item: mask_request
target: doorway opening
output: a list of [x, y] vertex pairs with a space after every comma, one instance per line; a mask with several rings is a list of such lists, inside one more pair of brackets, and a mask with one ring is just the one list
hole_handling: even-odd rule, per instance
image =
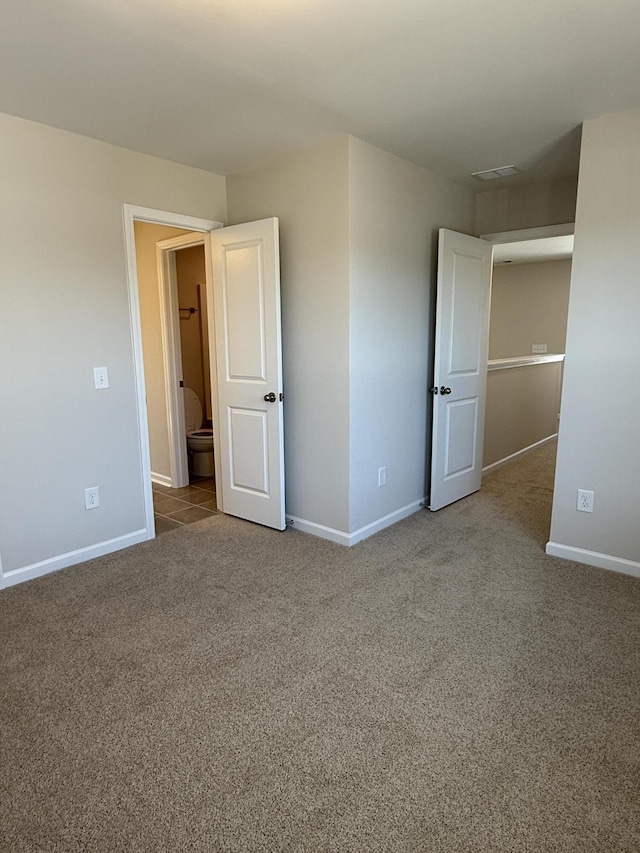
[[[210, 366], [215, 359], [215, 341], [209, 339], [215, 325], [209, 321], [213, 311], [212, 283], [205, 235], [193, 231], [152, 243], [158, 236], [158, 227], [136, 222], [136, 244], [139, 259], [142, 251], [147, 255], [155, 250], [156, 270], [151, 272], [147, 285], [158, 294], [160, 309], [160, 326], [164, 383], [164, 398], [160, 387], [151, 389], [147, 380], [147, 394], [151, 390], [159, 398], [166, 413], [166, 421], [162, 424], [150, 424], [152, 479], [155, 483], [175, 489], [187, 488], [191, 475], [213, 477], [215, 369]], [[142, 313], [145, 362], [157, 369], [157, 357], [145, 337], [145, 317]], [[139, 262], [139, 280], [148, 273]], [[153, 317], [149, 317], [153, 334], [157, 335], [157, 324], [153, 329]]]
[[543, 230], [552, 234], [541, 235], [542, 228], [514, 234], [490, 235], [494, 244], [492, 289], [489, 328], [489, 345], [483, 464], [484, 474], [539, 446], [554, 441], [558, 434], [573, 244], [573, 224]]
[[[557, 442], [561, 413], [561, 403], [573, 246], [573, 223], [511, 234], [494, 235], [493, 275], [489, 327], [489, 343], [483, 460], [483, 475], [496, 472], [487, 484], [487, 488], [500, 490], [500, 484], [521, 476], [520, 497], [517, 510], [520, 524], [526, 525], [528, 532], [546, 543], [550, 529]], [[499, 470], [518, 459], [518, 466]]]
[[[135, 370], [146, 528], [150, 539], [156, 535], [154, 500], [163, 491], [170, 494], [172, 500], [181, 500], [176, 493], [180, 488], [172, 473], [179, 461], [175, 451], [179, 437], [184, 446], [181, 455], [184, 459], [181, 487], [189, 487], [185, 419], [178, 375], [182, 378], [182, 365], [175, 360], [182, 357], [180, 347], [167, 348], [169, 329], [179, 334], [178, 296], [169, 292], [176, 283], [175, 274], [165, 293], [161, 292], [157, 242], [168, 241], [182, 241], [182, 249], [200, 244], [202, 252], [206, 233], [223, 226], [216, 221], [125, 205], [124, 216]], [[163, 508], [175, 512], [189, 509], [191, 503], [183, 502]], [[175, 273], [175, 255], [165, 252], [171, 273]], [[177, 308], [175, 318], [166, 315], [168, 301]], [[158, 530], [174, 525], [159, 520]], [[194, 521], [196, 513], [188, 513], [184, 517]]]
[[[209, 327], [209, 293], [211, 286], [207, 271], [205, 236], [198, 232], [188, 232], [165, 239], [156, 240], [166, 236], [164, 227], [136, 221], [135, 228], [139, 283], [158, 295], [155, 302], [160, 305], [160, 328], [141, 310], [145, 363], [155, 370], [156, 387], [146, 378], [147, 402], [153, 397], [156, 408], [163, 389], [157, 374], [157, 333], [161, 332], [163, 364], [165, 418], [149, 422], [152, 487], [156, 529], [158, 533], [208, 518], [218, 510], [214, 464], [215, 437]], [[146, 268], [142, 260], [153, 257], [154, 249], [157, 261], [155, 270]]]
[[[182, 249], [170, 250], [169, 265], [175, 269], [175, 286], [178, 304], [180, 361], [182, 369], [183, 396], [189, 481], [214, 477], [214, 443], [207, 299], [204, 243], [200, 243]], [[168, 283], [173, 290], [173, 276]], [[157, 247], [162, 253], [162, 243]]]
[[[147, 539], [155, 536], [152, 478], [158, 488], [172, 489], [172, 498], [183, 488], [190, 494], [199, 487], [189, 486], [183, 375], [180, 341], [180, 307], [189, 316], [198, 304], [180, 305], [176, 282], [177, 254], [181, 249], [204, 245], [206, 297], [200, 290], [200, 306], [207, 309], [211, 395], [210, 410], [215, 446], [214, 461], [217, 510], [279, 530], [285, 530], [282, 360], [278, 220], [273, 218], [226, 227], [216, 222], [124, 205], [124, 219], [130, 308]], [[156, 286], [151, 299], [161, 336], [162, 380], [144, 384], [149, 362], [143, 347], [142, 297], [136, 249], [136, 222], [184, 230], [168, 240], [156, 239], [152, 244], [160, 284]], [[152, 470], [151, 419], [153, 406], [147, 392], [165, 388], [159, 421], [164, 423], [169, 440], [164, 471]], [[206, 429], [206, 397], [202, 419], [196, 415], [194, 433]], [[158, 356], [157, 335], [153, 343]], [[199, 471], [193, 459], [194, 475]]]
[[[435, 322], [433, 401], [432, 457], [429, 508], [434, 511], [463, 498], [481, 488], [483, 474], [557, 436], [562, 364], [564, 358], [570, 265], [566, 258], [572, 253], [573, 223], [490, 235], [477, 238], [440, 228], [438, 251], [438, 277]], [[563, 294], [557, 282], [546, 282], [555, 300], [555, 307], [546, 309], [540, 303], [540, 289], [526, 288], [524, 304], [516, 311], [513, 304], [513, 287], [503, 287], [506, 304], [503, 335], [515, 349], [501, 353], [498, 323], [493, 322], [494, 346], [492, 353], [489, 344], [491, 301], [492, 256], [496, 247], [496, 269], [511, 269], [517, 249], [521, 249], [517, 260], [538, 261], [529, 266], [540, 271], [542, 260], [552, 260], [550, 246], [569, 242], [569, 250], [554, 256], [565, 264]], [[497, 390], [491, 397], [503, 402], [503, 412], [487, 398], [488, 379]], [[499, 309], [501, 300], [494, 294], [493, 313]], [[522, 380], [530, 372], [529, 390]], [[526, 335], [521, 324], [526, 321], [530, 327]], [[518, 323], [517, 313], [524, 318]], [[487, 402], [490, 409], [485, 418]]]

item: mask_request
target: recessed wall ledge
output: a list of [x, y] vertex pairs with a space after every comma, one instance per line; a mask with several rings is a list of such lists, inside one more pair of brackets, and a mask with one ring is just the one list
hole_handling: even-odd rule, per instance
[[495, 359], [488, 361], [488, 371], [492, 371], [519, 367], [565, 361], [565, 353], [560, 354], [547, 354]]

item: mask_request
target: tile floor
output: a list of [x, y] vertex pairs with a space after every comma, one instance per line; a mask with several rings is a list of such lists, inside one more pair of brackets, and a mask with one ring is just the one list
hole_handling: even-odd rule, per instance
[[215, 485], [213, 478], [200, 479], [196, 478], [187, 487], [175, 489], [152, 483], [153, 494], [156, 535], [209, 517], [217, 512]]

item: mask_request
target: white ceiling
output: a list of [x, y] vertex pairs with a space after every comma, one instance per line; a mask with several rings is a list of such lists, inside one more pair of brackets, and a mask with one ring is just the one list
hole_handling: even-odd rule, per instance
[[[242, 170], [346, 131], [447, 177], [484, 189], [576, 172], [581, 121], [640, 105], [640, 14], [637, 0], [383, 0], [2, 0], [0, 7], [0, 110], [77, 132], [130, 148], [225, 174]], [[513, 163], [524, 169], [521, 177], [480, 184], [467, 177], [471, 172]]]
[[517, 241], [509, 243], [501, 243], [494, 246], [493, 259], [494, 264], [515, 263], [530, 263], [571, 258], [573, 254], [574, 234], [569, 235], [550, 237], [538, 239]]

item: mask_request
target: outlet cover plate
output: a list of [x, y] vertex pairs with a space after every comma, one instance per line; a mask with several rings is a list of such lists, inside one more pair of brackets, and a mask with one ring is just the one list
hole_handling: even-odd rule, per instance
[[99, 487], [90, 487], [85, 489], [85, 509], [89, 510], [92, 509], [98, 508], [100, 504], [99, 495]]
[[579, 489], [577, 493], [577, 511], [591, 513], [593, 512], [594, 492], [590, 490], [585, 490]]

